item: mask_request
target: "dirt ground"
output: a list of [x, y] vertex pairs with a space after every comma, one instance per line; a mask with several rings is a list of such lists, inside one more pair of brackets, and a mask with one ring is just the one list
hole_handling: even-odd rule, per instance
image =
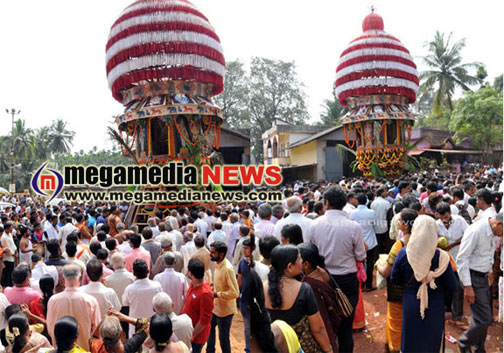
[[[367, 293], [363, 293], [367, 324], [364, 330], [354, 332], [354, 353], [386, 353], [385, 344], [386, 297], [386, 289], [382, 289]], [[494, 322], [489, 328], [486, 345], [486, 349], [487, 353], [504, 353], [503, 346], [503, 324]], [[231, 331], [231, 347], [233, 353], [239, 353], [244, 352], [244, 343], [243, 320], [239, 312], [234, 316]], [[462, 329], [446, 324], [445, 333], [449, 334], [456, 339], [463, 333]], [[458, 352], [457, 345], [446, 342], [446, 353], [454, 353]], [[466, 319], [470, 312], [467, 303], [465, 303], [464, 312]], [[221, 353], [220, 347], [218, 343], [218, 333], [217, 335], [216, 352]], [[448, 313], [445, 318], [450, 319], [450, 314]], [[494, 307], [494, 315], [497, 315], [497, 311]], [[203, 352], [207, 351], [205, 346]], [[494, 306], [497, 302], [498, 301], [494, 301]]]
[[[386, 301], [386, 289], [363, 293], [367, 325], [365, 329], [359, 332], [354, 332], [354, 340], [355, 344], [354, 352], [363, 353], [385, 353], [385, 339]], [[503, 324], [494, 322], [489, 328], [485, 347], [488, 353], [503, 353]], [[449, 334], [456, 339], [463, 333], [462, 329], [446, 324], [445, 329], [445, 334]], [[457, 345], [446, 342], [446, 353], [453, 353], [458, 352]], [[464, 304], [464, 313], [466, 317], [471, 314], [467, 303]], [[451, 315], [448, 313], [445, 318], [450, 319]], [[494, 308], [494, 315], [497, 315], [497, 310]], [[494, 306], [497, 302], [498, 301], [494, 301]]]
[[[231, 351], [234, 353], [239, 353], [244, 352], [245, 347], [244, 336], [244, 331], [243, 320], [240, 311], [238, 310], [237, 314], [234, 315], [232, 323], [230, 335]], [[216, 353], [222, 353], [219, 342], [218, 335], [218, 329], [216, 329], [216, 350], [215, 348]], [[206, 345], [202, 351], [202, 352], [206, 352]]]

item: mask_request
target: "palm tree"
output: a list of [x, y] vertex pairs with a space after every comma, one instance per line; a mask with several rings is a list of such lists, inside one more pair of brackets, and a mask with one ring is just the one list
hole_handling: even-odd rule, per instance
[[50, 157], [49, 143], [50, 139], [50, 132], [49, 127], [45, 126], [35, 130], [36, 131], [31, 137], [31, 141], [36, 159], [42, 162], [46, 160]]
[[452, 46], [450, 42], [452, 33], [445, 40], [445, 34], [437, 31], [432, 42], [427, 43], [429, 54], [423, 57], [424, 63], [432, 70], [425, 71], [420, 74], [420, 80], [424, 89], [431, 90], [436, 86], [436, 91], [434, 97], [433, 110], [436, 115], [440, 115], [442, 104], [446, 101], [450, 111], [453, 111], [453, 104], [452, 99], [456, 86], [468, 91], [470, 90], [469, 86], [480, 83], [480, 78], [468, 74], [468, 69], [482, 66], [478, 63], [462, 63], [461, 51], [465, 46], [465, 39], [458, 40]]
[[322, 105], [324, 110], [321, 115], [319, 124], [324, 125], [331, 125], [335, 126], [341, 124], [341, 118], [348, 112], [348, 108], [341, 106], [334, 90], [333, 90], [331, 99], [325, 99]]
[[[11, 163], [13, 163], [13, 172], [16, 188], [23, 187], [28, 184], [25, 183], [32, 166], [32, 158], [34, 151], [34, 147], [32, 143], [33, 137], [33, 130], [26, 127], [24, 120], [19, 119], [14, 122], [14, 128], [12, 133], [5, 136], [0, 137], [0, 162], [1, 183], [4, 185], [9, 182], [10, 184], [10, 173]], [[12, 157], [10, 156], [11, 147], [13, 152]]]
[[50, 149], [53, 154], [65, 154], [70, 153], [70, 147], [73, 143], [73, 139], [75, 135], [75, 132], [67, 130], [67, 123], [60, 119], [55, 120], [49, 128], [49, 143]]

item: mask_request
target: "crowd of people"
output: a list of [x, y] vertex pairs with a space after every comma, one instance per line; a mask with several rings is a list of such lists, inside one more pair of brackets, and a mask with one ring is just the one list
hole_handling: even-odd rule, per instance
[[[57, 352], [130, 353], [141, 351], [160, 352], [215, 352], [218, 345], [222, 352], [231, 352], [231, 328], [238, 315], [244, 320], [239, 339], [245, 343], [245, 352], [354, 352], [353, 332], [366, 326], [363, 293], [387, 286], [386, 349], [390, 352], [444, 352], [445, 313], [453, 324], [466, 330], [457, 340], [461, 352], [484, 352], [488, 326], [493, 322], [495, 307], [498, 302], [498, 320], [502, 320], [502, 169], [485, 175], [467, 174], [421, 174], [404, 176], [396, 180], [355, 178], [345, 178], [336, 182], [299, 182], [283, 185], [284, 200], [278, 204], [234, 202], [154, 210], [146, 224], [125, 225], [128, 205], [88, 202], [47, 206], [39, 199], [27, 196], [4, 196], [3, 200], [15, 205], [1, 212], [1, 248], [0, 339], [7, 353]], [[469, 302], [470, 312], [464, 312], [464, 300]]]

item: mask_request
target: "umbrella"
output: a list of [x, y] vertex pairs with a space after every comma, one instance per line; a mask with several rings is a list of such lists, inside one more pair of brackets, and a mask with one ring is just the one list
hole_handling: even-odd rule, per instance
[[0, 187], [0, 194], [5, 194], [7, 195], [11, 193], [7, 190], [7, 189]]

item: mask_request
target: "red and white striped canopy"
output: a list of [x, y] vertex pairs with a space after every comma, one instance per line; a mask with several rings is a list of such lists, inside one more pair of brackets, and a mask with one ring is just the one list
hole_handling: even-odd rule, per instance
[[146, 80], [185, 80], [211, 84], [213, 88], [213, 96], [221, 93], [223, 89], [223, 79], [225, 71], [225, 60], [219, 38], [206, 17], [192, 4], [186, 0], [139, 0], [126, 8], [112, 26], [106, 47], [106, 66], [108, 83], [115, 99], [122, 102], [122, 91]]
[[399, 40], [384, 31], [383, 19], [375, 13], [370, 13], [364, 20], [362, 26], [364, 33], [350, 43], [341, 55], [336, 72], [335, 88], [340, 104], [347, 106], [345, 100], [349, 97], [389, 94], [406, 96], [411, 104], [415, 102], [419, 84], [418, 74], [415, 63], [409, 52]]

